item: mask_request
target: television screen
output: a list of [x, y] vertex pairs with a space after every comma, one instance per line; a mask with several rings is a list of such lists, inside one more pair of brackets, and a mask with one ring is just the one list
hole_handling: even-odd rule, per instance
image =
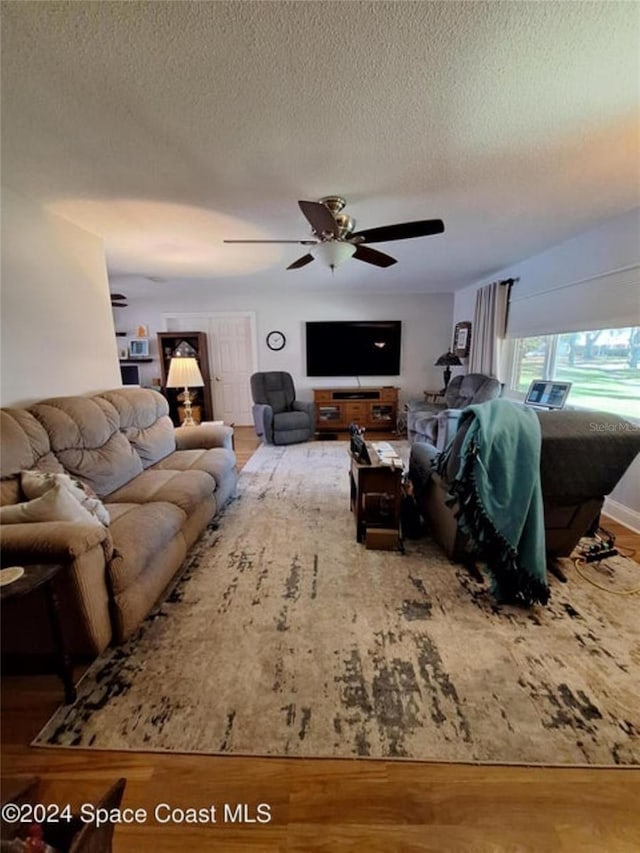
[[396, 376], [400, 375], [401, 321], [323, 321], [325, 322], [306, 322], [306, 340], [307, 376]]

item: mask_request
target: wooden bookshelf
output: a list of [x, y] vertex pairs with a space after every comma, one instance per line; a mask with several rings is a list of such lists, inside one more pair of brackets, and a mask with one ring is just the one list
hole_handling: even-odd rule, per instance
[[192, 403], [194, 418], [201, 421], [213, 420], [213, 411], [211, 395], [211, 384], [207, 340], [207, 335], [203, 332], [158, 332], [157, 336], [161, 373], [161, 379], [163, 391], [169, 403], [171, 418], [176, 426], [181, 425], [183, 404], [177, 397], [182, 394], [184, 389], [172, 388], [167, 388], [167, 380], [171, 359], [178, 348], [181, 348], [183, 355], [191, 355], [196, 358], [204, 381], [204, 387], [190, 389], [193, 393]]

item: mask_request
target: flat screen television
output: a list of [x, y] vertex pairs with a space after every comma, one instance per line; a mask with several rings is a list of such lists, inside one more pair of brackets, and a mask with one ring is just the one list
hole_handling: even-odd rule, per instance
[[401, 344], [401, 321], [315, 321], [306, 323], [306, 346], [307, 376], [398, 376], [400, 372]]

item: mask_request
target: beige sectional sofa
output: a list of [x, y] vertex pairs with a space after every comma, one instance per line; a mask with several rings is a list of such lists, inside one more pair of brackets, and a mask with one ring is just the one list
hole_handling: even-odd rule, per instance
[[[42, 401], [26, 409], [9, 408], [1, 410], [0, 517], [6, 506], [26, 501], [20, 487], [23, 470], [68, 474], [86, 484], [104, 503], [111, 519], [108, 526], [88, 520], [48, 520], [1, 524], [0, 533], [4, 565], [62, 560], [69, 568], [59, 576], [61, 602], [69, 646], [75, 654], [97, 654], [111, 642], [119, 643], [131, 635], [171, 583], [193, 543], [235, 490], [237, 479], [236, 461], [232, 448], [232, 428], [205, 424], [176, 430], [169, 417], [167, 402], [161, 394], [147, 389], [123, 388], [88, 397], [59, 397]], [[50, 645], [47, 620], [32, 596], [4, 610], [3, 649], [9, 652], [40, 651]]]

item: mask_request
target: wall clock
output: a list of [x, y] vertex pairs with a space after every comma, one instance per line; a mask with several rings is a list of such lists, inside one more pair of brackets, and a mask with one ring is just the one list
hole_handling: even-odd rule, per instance
[[286, 343], [285, 335], [280, 331], [275, 330], [268, 333], [266, 340], [267, 345], [271, 350], [276, 351], [282, 350]]

